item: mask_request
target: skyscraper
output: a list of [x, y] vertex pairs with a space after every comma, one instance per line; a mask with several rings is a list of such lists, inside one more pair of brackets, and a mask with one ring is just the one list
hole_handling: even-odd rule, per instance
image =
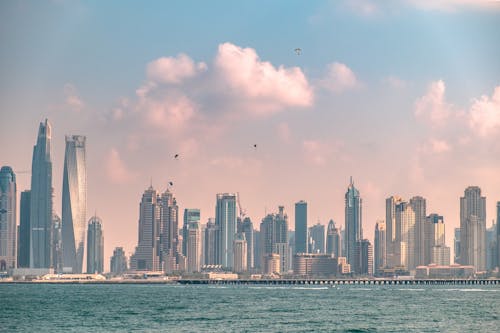
[[462, 265], [471, 265], [475, 267], [476, 271], [484, 271], [486, 268], [486, 198], [481, 196], [481, 189], [476, 186], [469, 186], [464, 193], [464, 197], [460, 198], [460, 230], [461, 239], [460, 244], [461, 248], [460, 255]]
[[460, 256], [460, 247], [461, 249], [460, 242], [460, 228], [455, 228], [454, 231], [454, 262], [455, 264], [459, 264], [461, 263]]
[[496, 209], [497, 207], [497, 214], [496, 212], [497, 218], [496, 217], [497, 234], [497, 266], [500, 270], [500, 202], [497, 202]]
[[152, 271], [157, 271], [161, 270], [160, 261], [160, 239], [159, 216], [158, 193], [151, 185], [143, 194], [140, 204], [140, 212], [138, 228], [138, 244], [133, 255], [131, 256], [130, 265], [131, 270]]
[[236, 232], [236, 194], [224, 193], [222, 194], [217, 194], [216, 199], [216, 212], [215, 223], [218, 228], [216, 237], [217, 263], [221, 265], [225, 268], [232, 268], [233, 262], [233, 243]]
[[374, 273], [386, 267], [386, 226], [385, 221], [377, 221], [375, 226], [374, 243]]
[[489, 271], [495, 269], [497, 266], [497, 227], [494, 219], [490, 227], [486, 229], [486, 269]]
[[104, 242], [102, 226], [102, 220], [95, 215], [88, 221], [87, 249], [87, 273], [91, 274], [98, 273], [102, 273], [104, 265]]
[[245, 238], [245, 234], [241, 233], [236, 235], [234, 242], [233, 249], [234, 252], [233, 259], [234, 260], [233, 267], [234, 272], [238, 273], [242, 273], [247, 271], [248, 267], [247, 266], [247, 242]]
[[386, 225], [386, 265], [389, 267], [394, 267], [399, 265], [399, 260], [396, 256], [396, 233], [396, 216], [395, 209], [396, 205], [402, 202], [402, 198], [398, 196], [392, 196], [386, 199], [386, 217], [385, 221]]
[[268, 214], [262, 221], [260, 226], [261, 258], [261, 264], [263, 265], [265, 257], [271, 254], [278, 254], [279, 256], [281, 273], [287, 272], [291, 265], [291, 261], [289, 256], [288, 235], [288, 217], [284, 212], [284, 207], [279, 205], [279, 212], [276, 214]]
[[341, 255], [341, 244], [340, 233], [338, 227], [337, 229], [333, 220], [330, 220], [327, 228], [327, 232], [326, 253], [329, 254], [333, 254], [335, 258], [340, 257]]
[[362, 200], [359, 191], [354, 187], [352, 176], [345, 196], [345, 219], [346, 241], [346, 255], [348, 263], [353, 266], [357, 242], [363, 238], [362, 227]]
[[85, 136], [74, 135], [72, 136], [66, 136], [66, 143], [63, 178], [62, 203], [62, 234], [63, 256], [63, 271], [77, 273], [82, 272], [86, 231], [87, 179], [86, 166], [86, 140]]
[[120, 275], [124, 273], [128, 268], [127, 267], [127, 258], [124, 251], [122, 247], [116, 247], [113, 252], [113, 255], [110, 260], [110, 272], [114, 275]]
[[30, 265], [30, 231], [31, 233], [30, 224], [30, 219], [31, 197], [31, 191], [28, 190], [21, 192], [20, 205], [20, 220], [18, 242], [18, 261], [17, 263], [19, 268], [28, 268]]
[[247, 245], [247, 269], [251, 269], [254, 268], [254, 233], [253, 224], [250, 218], [249, 217], [245, 217], [242, 224], [242, 233], [244, 234]]
[[307, 225], [307, 202], [301, 200], [295, 204], [295, 253], [307, 253], [308, 234]]
[[395, 205], [396, 238], [396, 240], [393, 246], [393, 258], [394, 264], [407, 270], [411, 270], [415, 269], [415, 256], [414, 252], [415, 248], [415, 213], [411, 204], [405, 201], [401, 201]]
[[17, 229], [16, 212], [17, 193], [16, 182], [16, 177], [11, 167], [3, 166], [0, 170], [0, 271], [5, 271], [9, 268], [16, 268], [16, 233]]
[[426, 214], [426, 201], [422, 196], [416, 196], [411, 198], [409, 202], [412, 207], [415, 214], [414, 244], [413, 254], [414, 256], [413, 261], [415, 266], [425, 265], [425, 228], [427, 215]]
[[369, 276], [373, 275], [373, 248], [371, 244], [368, 239], [359, 240], [356, 244], [355, 250], [354, 252], [355, 256], [354, 260], [353, 260], [355, 264], [354, 273], [362, 275], [367, 275]]
[[217, 227], [213, 218], [210, 218], [207, 222], [205, 229], [204, 242], [204, 248], [203, 252], [204, 256], [204, 265], [213, 265], [217, 263], [217, 256], [216, 258], [217, 251], [216, 249]]
[[182, 254], [187, 257], [187, 247], [188, 231], [188, 227], [190, 222], [199, 222], [200, 220], [200, 210], [198, 209], [190, 209], [186, 208], [184, 211], [183, 224], [182, 235], [183, 239], [182, 248]]
[[308, 252], [311, 253], [325, 253], [325, 226], [319, 223], [317, 223], [317, 224], [309, 228], [309, 234], [313, 241], [313, 248], [310, 248]]
[[443, 216], [436, 214], [431, 214], [426, 218], [425, 235], [425, 260], [424, 265], [428, 265], [433, 263], [440, 265], [450, 265], [450, 248], [446, 246], [445, 239], [445, 226]]
[[62, 223], [61, 219], [57, 214], [53, 214], [52, 231], [52, 266], [56, 272], [63, 272], [63, 259], [62, 236]]
[[195, 216], [188, 222], [187, 235], [186, 245], [187, 261], [187, 271], [191, 273], [194, 272], [200, 272], [201, 264], [201, 232], [199, 220], [199, 211], [198, 209], [197, 220]]
[[52, 170], [51, 151], [51, 126], [46, 118], [45, 123], [40, 123], [37, 138], [37, 142], [33, 150], [31, 188], [30, 221], [30, 268], [50, 268], [52, 262], [51, 258], [52, 244], [51, 238], [52, 230], [53, 204]]

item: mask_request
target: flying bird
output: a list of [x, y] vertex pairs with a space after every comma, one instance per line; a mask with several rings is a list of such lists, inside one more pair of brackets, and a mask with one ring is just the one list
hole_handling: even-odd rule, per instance
[[179, 154], [175, 154], [174, 157], [176, 160], [179, 156]]
[[294, 50], [297, 55], [300, 55], [302, 51], [301, 48], [295, 48]]
[[171, 180], [169, 183], [170, 186], [173, 186], [173, 182]]
[[254, 144], [253, 147], [256, 148], [257, 148], [257, 144]]

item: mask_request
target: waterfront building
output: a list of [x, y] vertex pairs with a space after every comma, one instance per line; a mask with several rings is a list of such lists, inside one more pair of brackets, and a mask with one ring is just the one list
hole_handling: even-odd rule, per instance
[[357, 242], [363, 238], [362, 227], [362, 200], [359, 191], [354, 187], [352, 176], [345, 196], [345, 218], [346, 240], [346, 254], [347, 260], [352, 268], [355, 258], [356, 247]]
[[491, 227], [486, 230], [486, 268], [488, 271], [493, 270], [497, 267], [497, 227], [493, 219]]
[[340, 257], [341, 255], [341, 242], [339, 229], [335, 226], [334, 220], [330, 220], [327, 228], [327, 232], [326, 253], [329, 254], [333, 254], [335, 258], [336, 257]]
[[87, 185], [86, 160], [86, 140], [85, 136], [74, 135], [65, 137], [66, 148], [65, 151], [63, 181], [62, 198], [62, 236], [63, 258], [63, 271], [70, 273], [82, 273], [86, 231]]
[[415, 213], [412, 206], [407, 201], [401, 201], [395, 205], [396, 238], [396, 240], [393, 246], [393, 262], [394, 266], [404, 267], [407, 270], [412, 270], [416, 268], [414, 251], [415, 247]]
[[347, 259], [346, 257], [338, 257], [337, 260], [338, 266], [337, 270], [338, 274], [343, 275], [350, 274], [351, 272], [351, 266], [352, 265], [348, 264]]
[[332, 254], [306, 253], [301, 253], [299, 254], [295, 254], [293, 258], [293, 271], [295, 276], [304, 278], [321, 277], [333, 277], [337, 274], [338, 264], [337, 259]]
[[247, 245], [247, 269], [249, 270], [254, 268], [254, 233], [253, 224], [250, 218], [249, 217], [245, 217], [242, 224], [241, 228], [241, 232], [244, 234]]
[[178, 219], [178, 206], [176, 200], [168, 188], [158, 197], [157, 201], [159, 210], [159, 215], [157, 225], [159, 236], [160, 258], [159, 258], [161, 265], [165, 266], [167, 262], [173, 270], [177, 270], [179, 250], [182, 245], [179, 240]]
[[234, 250], [233, 259], [234, 260], [233, 267], [233, 271], [236, 273], [241, 273], [245, 272], [249, 269], [247, 265], [248, 259], [247, 242], [245, 238], [245, 233], [238, 233], [235, 238], [233, 246], [233, 252]]
[[127, 265], [127, 256], [125, 255], [125, 251], [123, 251], [123, 247], [116, 247], [113, 251], [113, 255], [110, 260], [110, 265], [109, 269], [112, 275], [120, 275], [126, 272], [128, 268]]
[[197, 217], [195, 216], [188, 222], [187, 233], [186, 245], [187, 263], [187, 271], [190, 273], [196, 272], [200, 272], [201, 264], [201, 233], [199, 219], [199, 210], [197, 210]]
[[435, 264], [441, 266], [446, 265], [450, 265], [450, 249], [448, 246], [442, 245], [436, 245], [431, 248], [431, 264]]
[[269, 214], [261, 221], [260, 230], [261, 252], [262, 257], [272, 254], [278, 254], [281, 261], [280, 264], [281, 273], [284, 273], [288, 271], [290, 267], [290, 263], [288, 239], [288, 217], [284, 212], [284, 207], [279, 205], [279, 212], [276, 214]]
[[325, 253], [325, 226], [321, 224], [319, 222], [315, 225], [310, 227], [309, 230], [309, 234], [312, 241], [311, 243], [313, 247], [309, 249], [308, 253]]
[[486, 198], [481, 195], [481, 189], [476, 186], [469, 186], [464, 193], [464, 197], [460, 197], [460, 234], [461, 238], [460, 245], [460, 259], [462, 265], [473, 265], [476, 271], [484, 271], [486, 268]]
[[295, 253], [307, 253], [308, 238], [307, 217], [307, 202], [301, 200], [295, 204]]
[[373, 276], [373, 248], [371, 243], [366, 238], [357, 242], [355, 250], [355, 257], [354, 262], [355, 268], [354, 266], [353, 272], [360, 275], [364, 275]]
[[160, 246], [159, 223], [159, 214], [158, 193], [151, 185], [144, 193], [141, 200], [140, 205], [138, 236], [138, 244], [133, 255], [131, 256], [130, 265], [131, 270], [152, 271], [161, 271], [160, 260]]
[[[425, 231], [425, 240], [424, 244], [425, 249], [424, 264], [422, 265], [428, 265], [432, 263], [438, 264], [432, 260], [434, 257], [433, 252], [433, 247], [446, 247], [445, 240], [445, 227], [444, 220], [443, 216], [436, 214], [431, 214], [426, 218]], [[449, 258], [446, 260], [444, 260], [449, 262]]]
[[386, 226], [385, 221], [381, 220], [377, 221], [375, 226], [374, 243], [374, 272], [376, 273], [381, 269], [387, 267], [386, 258]]
[[3, 166], [0, 170], [0, 272], [4, 272], [8, 269], [16, 268], [16, 242], [17, 238], [16, 234], [17, 228], [16, 214], [17, 194], [16, 176], [11, 167], [7, 166]]
[[232, 268], [233, 260], [233, 242], [237, 230], [236, 221], [237, 216], [236, 213], [236, 200], [237, 202], [236, 194], [230, 193], [219, 193], [216, 197], [215, 225], [217, 226], [216, 243], [216, 263], [221, 265], [225, 268]]
[[473, 266], [464, 266], [456, 264], [452, 265], [443, 265], [432, 264], [425, 266], [418, 266], [416, 269], [415, 278], [420, 279], [428, 279], [426, 278], [435, 279], [468, 279], [474, 277], [475, 271]]
[[276, 274], [280, 274], [281, 270], [280, 265], [281, 260], [280, 259], [280, 255], [275, 253], [269, 253], [264, 255], [263, 259], [264, 267], [263, 273], [269, 275]]
[[56, 273], [63, 273], [63, 256], [62, 233], [62, 220], [57, 214], [53, 214], [52, 231], [52, 267]]
[[102, 220], [95, 215], [88, 221], [87, 248], [87, 274], [103, 273], [104, 269], [104, 241], [102, 225]]
[[33, 150], [31, 183], [30, 206], [30, 239], [29, 243], [30, 247], [30, 268], [50, 268], [52, 263], [51, 253], [52, 251], [52, 242], [51, 238], [52, 232], [53, 202], [52, 171], [51, 148], [51, 126], [47, 119], [40, 123], [37, 138], [37, 142]]
[[427, 219], [426, 208], [426, 201], [423, 197], [419, 196], [413, 196], [409, 202], [413, 210], [415, 215], [415, 219], [413, 247], [413, 266], [417, 266], [425, 264], [425, 228]]
[[204, 265], [213, 265], [217, 264], [216, 252], [216, 241], [217, 227], [213, 218], [209, 218], [207, 222], [205, 227], [204, 240], [204, 251], [203, 249], [204, 257]]
[[390, 267], [394, 267], [399, 265], [399, 259], [396, 254], [397, 237], [396, 218], [396, 206], [403, 201], [401, 197], [397, 196], [392, 196], [386, 199], [386, 217], [385, 221], [386, 225], [386, 266]]
[[22, 192], [21, 191], [20, 204], [20, 221], [18, 237], [18, 245], [17, 268], [29, 268], [30, 264], [30, 235], [31, 231], [30, 224], [31, 193], [31, 191], [27, 190]]
[[262, 263], [261, 256], [261, 245], [260, 231], [254, 229], [253, 233], [254, 241], [253, 251], [254, 253], [254, 268], [257, 269], [261, 269], [262, 266], [261, 261]]
[[460, 237], [460, 228], [455, 228], [454, 231], [454, 262], [455, 264], [459, 264], [460, 262]]
[[195, 222], [199, 222], [200, 220], [200, 210], [198, 209], [190, 209], [186, 208], [184, 211], [183, 223], [182, 234], [182, 254], [186, 256], [187, 256], [187, 243], [185, 240], [189, 239], [188, 238], [188, 229], [189, 223], [193, 221]]

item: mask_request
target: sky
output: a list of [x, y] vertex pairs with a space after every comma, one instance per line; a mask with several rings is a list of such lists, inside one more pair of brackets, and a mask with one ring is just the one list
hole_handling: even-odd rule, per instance
[[158, 191], [164, 191], [170, 181], [181, 212], [186, 208], [200, 208], [202, 224], [215, 214], [216, 193], [239, 192], [242, 206], [258, 230], [262, 218], [283, 204], [293, 230], [295, 201], [308, 201], [308, 224], [327, 224], [330, 219], [344, 226], [344, 197], [351, 175], [363, 198], [363, 237], [373, 240], [375, 221], [385, 218], [385, 198], [396, 194], [408, 199], [419, 194], [427, 199], [427, 212], [444, 215], [447, 244], [453, 248], [453, 228], [459, 227], [459, 200], [467, 186], [478, 185], [487, 199], [487, 226], [491, 226], [500, 192], [500, 1], [443, 0], [261, 1], [179, 1], [159, 2], [115, 1], [1, 1], [0, 5], [0, 165], [10, 165], [17, 173], [18, 193], [29, 188], [31, 160], [39, 122], [48, 117], [53, 127], [53, 161], [54, 209], [60, 216], [65, 135], [81, 134], [87, 136], [88, 218], [95, 214], [103, 219], [106, 271], [114, 248], [122, 245], [129, 256], [136, 247], [140, 198], [151, 182]]

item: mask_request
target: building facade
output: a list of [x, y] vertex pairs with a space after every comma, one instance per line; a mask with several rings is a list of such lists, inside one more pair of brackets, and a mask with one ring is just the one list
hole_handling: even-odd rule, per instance
[[301, 200], [295, 204], [295, 253], [307, 253], [308, 238], [307, 217], [307, 202]]
[[87, 273], [90, 274], [99, 273], [103, 273], [104, 269], [104, 240], [102, 224], [102, 220], [98, 217], [94, 215], [88, 222], [87, 247]]
[[386, 259], [386, 226], [385, 221], [377, 221], [375, 226], [374, 243], [374, 273], [387, 266]]
[[16, 218], [17, 210], [17, 193], [16, 176], [11, 167], [3, 166], [0, 170], [0, 271], [3, 272], [17, 266], [16, 262], [17, 258], [16, 254], [17, 228], [17, 222]]
[[309, 230], [309, 235], [311, 240], [312, 238], [311, 246], [313, 246], [309, 249], [308, 253], [325, 253], [325, 226], [319, 223], [315, 225], [310, 227]]
[[280, 259], [280, 273], [284, 273], [288, 271], [291, 265], [288, 240], [288, 217], [284, 212], [284, 207], [279, 205], [279, 212], [276, 214], [268, 214], [262, 221], [260, 227], [260, 241], [262, 262], [264, 262], [263, 258], [271, 254], [278, 254]]
[[247, 245], [247, 269], [250, 270], [254, 268], [254, 245], [255, 247], [253, 223], [249, 217], [244, 217], [242, 225], [241, 230], [244, 235]]
[[237, 202], [236, 194], [230, 193], [221, 193], [216, 196], [215, 226], [217, 226], [216, 243], [216, 254], [217, 264], [221, 265], [225, 268], [232, 268], [233, 262], [233, 245], [237, 229], [236, 224], [237, 217], [236, 212], [236, 200]]
[[191, 220], [188, 223], [187, 231], [186, 248], [187, 266], [187, 270], [189, 273], [200, 272], [201, 270], [201, 249], [202, 251], [201, 242], [201, 229], [199, 221], [199, 209], [198, 211], [198, 217], [192, 216]]
[[63, 272], [82, 273], [86, 231], [87, 187], [86, 158], [86, 140], [85, 136], [72, 135], [74, 136], [66, 136], [65, 140], [66, 144], [64, 164], [62, 199], [62, 235], [63, 257]]
[[29, 268], [30, 264], [30, 235], [31, 231], [30, 224], [31, 194], [31, 191], [28, 190], [21, 192], [20, 203], [20, 221], [18, 237], [18, 247], [17, 264], [18, 268]]
[[113, 254], [111, 258], [110, 259], [110, 270], [111, 274], [116, 275], [121, 275], [126, 272], [128, 268], [127, 265], [127, 258], [124, 251], [122, 247], [116, 247], [113, 252]]
[[205, 227], [204, 240], [203, 244], [204, 248], [203, 254], [204, 256], [204, 265], [215, 265], [218, 261], [216, 256], [217, 252], [216, 247], [217, 227], [213, 218], [210, 218], [207, 222]]
[[362, 200], [359, 191], [354, 187], [352, 176], [345, 197], [345, 223], [346, 245], [346, 255], [348, 263], [352, 266], [354, 262], [357, 242], [363, 238], [362, 227]]
[[37, 142], [33, 150], [31, 185], [30, 222], [30, 268], [50, 268], [52, 263], [51, 252], [52, 254], [52, 242], [51, 238], [52, 232], [53, 200], [52, 173], [51, 146], [52, 129], [50, 124], [46, 118], [45, 122], [40, 123], [37, 138]]
[[409, 202], [415, 214], [414, 240], [413, 242], [414, 246], [413, 253], [413, 265], [414, 267], [425, 264], [425, 228], [427, 220], [426, 207], [426, 199], [420, 196], [413, 196]]
[[460, 197], [460, 256], [461, 264], [474, 266], [476, 271], [484, 271], [486, 268], [486, 198], [481, 195], [481, 189], [476, 186], [469, 186], [464, 193], [464, 197]]
[[335, 222], [332, 220], [330, 220], [327, 228], [326, 245], [326, 254], [333, 254], [333, 256], [337, 258], [341, 256], [341, 244], [340, 233], [339, 229], [335, 226]]
[[234, 253], [233, 256], [234, 263], [233, 264], [233, 271], [236, 273], [242, 273], [247, 271], [248, 269], [247, 263], [248, 259], [248, 251], [247, 242], [245, 238], [245, 234], [239, 233], [236, 237], [234, 241], [233, 248]]

